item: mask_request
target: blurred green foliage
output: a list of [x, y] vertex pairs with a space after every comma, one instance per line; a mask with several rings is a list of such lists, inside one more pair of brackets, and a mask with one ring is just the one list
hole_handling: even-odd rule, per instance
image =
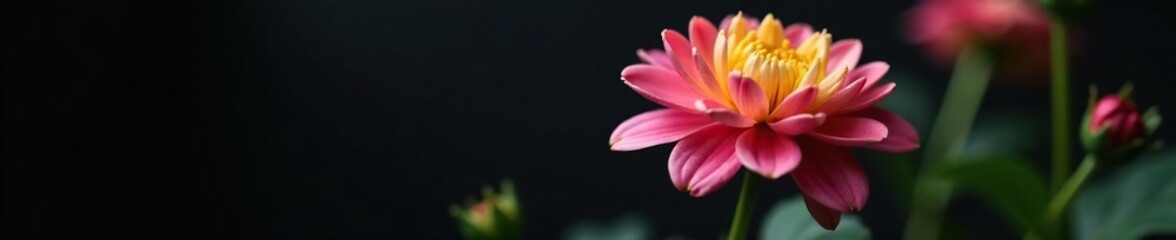
[[608, 222], [592, 220], [584, 220], [576, 223], [566, 229], [561, 237], [564, 240], [639, 240], [652, 239], [653, 231], [652, 225], [646, 217], [636, 214], [628, 214]]
[[1081, 240], [1110, 239], [1139, 239], [1150, 235], [1169, 234], [1176, 234], [1176, 176], [1176, 150], [1167, 149], [1163, 151], [1150, 153], [1099, 181], [1088, 185], [1079, 193], [1070, 210], [1072, 238]]
[[783, 239], [835, 239], [839, 240], [870, 239], [871, 233], [856, 215], [843, 215], [840, 223], [834, 232], [823, 228], [811, 217], [801, 197], [797, 196], [777, 202], [768, 213], [761, 227], [760, 239], [770, 240]]
[[1030, 160], [1017, 157], [994, 156], [961, 160], [934, 170], [937, 177], [953, 181], [965, 191], [979, 195], [989, 202], [1021, 231], [1027, 232], [1035, 230], [1039, 225], [1041, 213], [1049, 200], [1049, 192], [1041, 175], [1028, 164]]

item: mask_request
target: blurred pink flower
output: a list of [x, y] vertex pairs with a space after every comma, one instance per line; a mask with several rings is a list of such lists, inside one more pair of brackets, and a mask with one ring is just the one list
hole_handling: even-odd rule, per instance
[[990, 47], [1000, 52], [1002, 60], [999, 67], [1002, 72], [1017, 75], [1044, 74], [1048, 61], [1048, 37], [1049, 31], [1048, 18], [1032, 0], [923, 0], [905, 15], [906, 37], [909, 42], [922, 45], [933, 60], [942, 63], [953, 63], [963, 48], [972, 45]]
[[757, 25], [740, 15], [724, 21], [725, 28], [719, 29], [703, 17], [694, 17], [689, 24], [688, 37], [674, 30], [665, 30], [661, 33], [666, 51], [638, 50], [638, 56], [646, 62], [628, 66], [621, 73], [624, 83], [643, 96], [668, 108], [644, 112], [621, 123], [610, 137], [611, 149], [618, 151], [628, 151], [678, 141], [670, 154], [668, 166], [671, 180], [677, 188], [697, 197], [706, 195], [723, 186], [743, 167], [769, 179], [776, 179], [790, 172], [805, 197], [813, 216], [822, 226], [831, 229], [837, 225], [841, 213], [861, 210], [869, 196], [867, 178], [861, 166], [849, 151], [849, 147], [862, 147], [889, 152], [905, 152], [919, 148], [919, 138], [914, 128], [902, 117], [874, 106], [894, 89], [895, 83], [878, 84], [890, 66], [881, 61], [858, 65], [863, 43], [856, 39], [846, 39], [835, 42], [827, 31], [815, 32], [809, 25], [801, 23], [786, 26], [769, 14]]
[[1088, 127], [1090, 132], [1094, 133], [1102, 131], [1105, 127], [1109, 145], [1112, 149], [1121, 147], [1131, 141], [1145, 137], [1145, 128], [1141, 116], [1134, 103], [1129, 99], [1124, 99], [1118, 95], [1113, 94], [1105, 96], [1099, 100], [1093, 109], [1090, 124]]

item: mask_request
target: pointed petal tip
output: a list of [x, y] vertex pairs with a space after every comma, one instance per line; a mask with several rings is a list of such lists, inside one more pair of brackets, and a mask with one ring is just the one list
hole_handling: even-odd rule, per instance
[[659, 33], [661, 37], [663, 40], [664, 41], [666, 40], [668, 33], [672, 33], [677, 31], [670, 29], [666, 28], [668, 29], [664, 29]]
[[774, 172], [770, 173], [767, 175], [760, 175], [771, 180], [775, 180], [780, 178], [787, 174], [789, 172], [781, 172], [777, 171], [779, 172]]
[[632, 151], [634, 149], [629, 149], [623, 148], [617, 145], [616, 143], [620, 141], [620, 139], [618, 139], [614, 141], [610, 141], [609, 146], [610, 151], [624, 152], [628, 151]]
[[834, 231], [839, 224], [841, 215], [841, 213], [833, 209], [824, 206], [812, 199], [807, 195], [803, 195], [802, 197], [811, 217], [823, 228], [830, 231]]
[[919, 134], [911, 124], [904, 118], [892, 112], [874, 107], [870, 107], [854, 113], [853, 115], [874, 119], [886, 125], [889, 132], [883, 141], [865, 146], [865, 147], [884, 152], [901, 153], [913, 151], [921, 147], [921, 140]]
[[682, 191], [686, 193], [692, 197], [696, 198], [700, 198], [706, 195], [707, 194], [703, 192], [696, 188], [687, 188]]
[[693, 15], [690, 21], [690, 27], [693, 28], [697, 26], [706, 26], [704, 25], [699, 25], [702, 24], [707, 24], [711, 23], [704, 17], [699, 15]]
[[835, 231], [838, 225], [839, 225], [840, 217], [835, 218], [837, 219], [814, 219], [822, 228], [828, 231]]
[[818, 140], [805, 143], [804, 159], [816, 159], [816, 161], [801, 160], [801, 164], [792, 175], [799, 189], [813, 204], [808, 208], [817, 220], [821, 220], [821, 217], [829, 217], [834, 215], [826, 212], [814, 212], [814, 210], [822, 210], [840, 213], [858, 211], [867, 203], [869, 195], [868, 179], [860, 164], [846, 148], [822, 143]]

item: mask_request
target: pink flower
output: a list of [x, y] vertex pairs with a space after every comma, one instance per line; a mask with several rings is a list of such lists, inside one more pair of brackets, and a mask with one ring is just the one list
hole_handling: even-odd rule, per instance
[[616, 151], [628, 151], [678, 141], [670, 154], [668, 166], [671, 180], [677, 188], [697, 197], [712, 193], [725, 184], [743, 167], [766, 178], [776, 179], [790, 172], [808, 202], [810, 211], [822, 226], [831, 229], [837, 225], [841, 213], [861, 210], [869, 194], [867, 179], [861, 166], [849, 151], [849, 147], [862, 147], [889, 152], [906, 152], [919, 148], [919, 138], [914, 128], [902, 117], [874, 106], [894, 89], [895, 83], [878, 84], [890, 66], [883, 61], [858, 65], [862, 47], [861, 40], [849, 39], [832, 42], [830, 34], [824, 31], [816, 32], [807, 24], [799, 23], [786, 26], [769, 14], [757, 25], [738, 15], [720, 30], [704, 18], [694, 17], [689, 25], [688, 37], [674, 30], [665, 30], [661, 33], [666, 51], [638, 51], [638, 56], [646, 62], [627, 66], [621, 73], [624, 83], [641, 95], [668, 108], [644, 112], [621, 123], [610, 137], [611, 148]]
[[1045, 73], [1042, 69], [1048, 69], [1048, 19], [1032, 0], [922, 0], [920, 4], [909, 11], [905, 16], [907, 41], [922, 45], [931, 58], [938, 62], [953, 63], [963, 48], [971, 45], [992, 47], [1003, 54], [1000, 68], [1002, 72], [1020, 75]]
[[1105, 128], [1109, 145], [1113, 149], [1126, 145], [1128, 142], [1145, 137], [1145, 129], [1142, 118], [1135, 105], [1130, 99], [1124, 99], [1118, 95], [1107, 95], [1100, 99], [1095, 106], [1092, 112], [1090, 124], [1088, 127], [1090, 132], [1095, 133], [1099, 132]]

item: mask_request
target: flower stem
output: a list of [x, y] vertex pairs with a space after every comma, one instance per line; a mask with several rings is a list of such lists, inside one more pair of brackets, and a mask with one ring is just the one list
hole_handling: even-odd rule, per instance
[[1055, 16], [1050, 19], [1051, 78], [1052, 133], [1052, 157], [1051, 190], [1055, 192], [1059, 191], [1070, 170], [1070, 158], [1071, 128], [1068, 120], [1069, 114], [1069, 92], [1066, 33], [1065, 24], [1060, 17]]
[[746, 239], [747, 232], [751, 219], [751, 212], [758, 194], [758, 185], [762, 180], [756, 174], [751, 171], [745, 171], [741, 193], [737, 204], [733, 221], [728, 236], [728, 240], [739, 240]]
[[1059, 230], [1059, 222], [1064, 215], [1068, 205], [1081, 187], [1096, 167], [1096, 158], [1092, 155], [1087, 155], [1074, 173], [1062, 186], [1047, 205], [1045, 216], [1046, 226], [1054, 233], [1056, 238], [1061, 236]]
[[924, 150], [923, 165], [916, 178], [911, 201], [911, 211], [904, 232], [904, 238], [909, 240], [938, 239], [943, 211], [951, 197], [952, 187], [950, 182], [934, 179], [931, 170], [939, 164], [956, 160], [963, 151], [968, 134], [978, 110], [992, 71], [993, 63], [987, 53], [976, 48], [967, 48], [961, 52], [934, 124], [932, 128], [930, 137]]

